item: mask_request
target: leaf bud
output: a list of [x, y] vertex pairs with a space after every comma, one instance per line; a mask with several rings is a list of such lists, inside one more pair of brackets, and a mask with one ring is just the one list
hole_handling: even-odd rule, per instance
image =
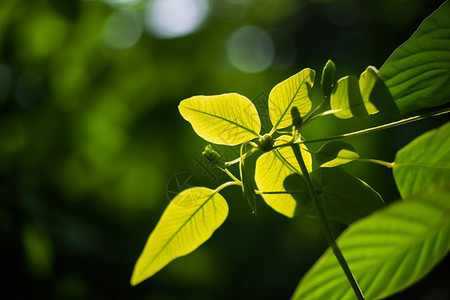
[[211, 145], [207, 145], [202, 153], [203, 156], [206, 157], [209, 162], [213, 165], [220, 168], [225, 168], [225, 163], [222, 159], [219, 153], [214, 150]]
[[334, 63], [332, 60], [328, 60], [323, 70], [321, 80], [322, 89], [324, 93], [325, 96], [329, 97], [331, 95], [334, 85], [335, 87], [336, 81], [336, 68]]
[[270, 134], [266, 134], [260, 138], [258, 142], [259, 149], [260, 149], [264, 152], [268, 152], [272, 150], [274, 142], [272, 137]]

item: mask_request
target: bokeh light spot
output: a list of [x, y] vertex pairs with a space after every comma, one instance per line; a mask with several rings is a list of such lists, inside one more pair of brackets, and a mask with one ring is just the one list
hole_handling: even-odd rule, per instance
[[248, 73], [255, 73], [260, 72], [266, 69], [271, 65], [274, 58], [274, 45], [272, 40], [268, 33], [256, 26], [245, 26], [235, 31], [229, 38], [227, 44], [227, 49], [228, 57], [233, 66], [242, 71]]
[[149, 2], [146, 12], [146, 25], [148, 30], [157, 37], [164, 38], [174, 38], [184, 36], [196, 31], [205, 20], [209, 12], [209, 3], [205, 0], [154, 0]]
[[119, 49], [126, 49], [132, 47], [140, 38], [143, 30], [143, 26], [139, 14], [131, 12], [123, 11], [117, 11], [110, 16], [105, 23], [102, 32], [102, 36], [104, 43], [108, 46], [112, 48]]

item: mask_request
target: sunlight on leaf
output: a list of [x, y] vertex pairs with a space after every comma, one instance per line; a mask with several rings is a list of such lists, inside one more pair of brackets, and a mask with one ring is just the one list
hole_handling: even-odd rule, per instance
[[261, 129], [261, 125], [257, 110], [253, 103], [247, 98], [235, 93], [225, 94], [213, 96], [196, 96], [180, 101], [179, 110], [184, 119], [190, 122], [195, 132], [206, 141], [217, 144], [230, 145], [236, 145], [258, 137]]
[[402, 113], [408, 113], [419, 109], [441, 105], [449, 101], [450, 85], [450, 2], [446, 1], [442, 6], [424, 21], [410, 39], [400, 46], [394, 52], [380, 69], [380, 76], [385, 82], [397, 105]]
[[[264, 154], [259, 157], [256, 163], [255, 176], [255, 181], [260, 191], [265, 192], [283, 192], [276, 194], [263, 194], [262, 196], [265, 202], [276, 211], [290, 218], [292, 218], [295, 214], [297, 203], [291, 195], [286, 193], [284, 186], [284, 180], [288, 175], [296, 173], [301, 173], [300, 168], [291, 147], [281, 147]], [[308, 170], [312, 171], [312, 163], [311, 154], [302, 148], [301, 151]], [[288, 136], [281, 136], [275, 144], [280, 144], [288, 141], [292, 138]]]
[[[450, 190], [446, 189], [418, 195], [409, 201], [403, 202], [398, 202], [351, 225], [337, 240], [339, 246], [361, 288], [366, 299], [383, 299], [411, 285], [426, 275], [446, 254], [450, 248]], [[329, 248], [301, 280], [292, 298], [305, 300], [312, 299], [354, 299], [355, 295], [332, 251]]]
[[175, 197], [166, 209], [158, 223], [148, 239], [143, 251], [140, 256], [135, 266], [131, 280], [131, 284], [135, 285], [152, 276], [176, 258], [186, 255], [193, 251], [210, 238], [214, 232], [225, 220], [228, 214], [228, 206], [226, 201], [219, 193], [207, 188], [201, 187], [195, 187], [183, 191]]
[[274, 129], [281, 129], [292, 125], [291, 110], [294, 106], [298, 108], [301, 116], [306, 115], [311, 110], [312, 104], [309, 94], [309, 90], [313, 84], [315, 77], [315, 71], [311, 69], [306, 68], [278, 84], [271, 90], [269, 97], [269, 107], [270, 119]]
[[386, 85], [383, 80], [379, 77], [378, 72], [376, 68], [372, 66], [368, 66], [365, 71], [361, 75], [359, 80], [359, 84], [363, 101], [367, 110], [370, 115], [378, 112], [379, 111], [395, 119], [397, 119], [401, 116], [400, 112], [391, 95]]
[[[336, 88], [333, 91], [331, 95], [331, 108], [335, 116], [339, 118], [344, 119], [350, 118], [354, 116], [359, 117], [364, 117], [368, 116], [368, 112], [365, 104], [362, 97], [360, 90], [358, 78], [354, 76], [346, 76], [338, 80]], [[372, 106], [369, 107], [372, 109]]]
[[331, 141], [322, 146], [322, 147], [315, 156], [316, 159], [320, 166], [321, 167], [334, 167], [348, 163], [359, 158], [359, 156], [356, 152], [352, 145], [341, 141]]
[[406, 198], [415, 193], [434, 186], [450, 185], [450, 123], [447, 123], [441, 127], [427, 132], [417, 138], [397, 152], [393, 167], [393, 172], [394, 178], [402, 198]]
[[361, 92], [362, 100], [364, 103], [367, 110], [368, 114], [373, 114], [378, 112], [378, 110], [370, 101], [370, 97], [373, 90], [378, 80], [377, 72], [375, 68], [371, 66], [370, 66], [366, 68], [366, 69], [361, 75], [359, 79], [359, 87]]

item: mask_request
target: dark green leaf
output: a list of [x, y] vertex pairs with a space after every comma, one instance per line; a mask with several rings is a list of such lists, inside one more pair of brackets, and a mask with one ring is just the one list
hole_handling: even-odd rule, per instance
[[[450, 194], [450, 190], [446, 189], [416, 196], [409, 201], [396, 203], [376, 213], [353, 224], [340, 236], [337, 242], [366, 299], [380, 299], [385, 298], [411, 285], [426, 275], [446, 254], [450, 248]], [[302, 279], [291, 299], [354, 299], [355, 297], [344, 273], [330, 249], [328, 249]]]
[[[366, 216], [378, 209], [384, 207], [384, 202], [380, 195], [364, 182], [357, 178], [349, 174], [341, 168], [321, 168], [311, 173], [311, 177], [318, 194], [327, 218], [347, 224]], [[296, 211], [296, 215], [301, 216], [316, 216], [313, 203], [310, 197], [307, 193], [308, 191], [303, 178], [296, 173], [287, 177], [284, 183], [285, 189], [290, 192], [297, 202]]]
[[450, 85], [450, 3], [446, 1], [442, 6], [424, 21], [410, 39], [394, 51], [382, 67], [379, 74], [389, 89], [397, 105], [402, 113], [406, 113], [424, 108], [440, 105], [449, 102]]
[[430, 131], [420, 136], [403, 148], [397, 152], [393, 167], [393, 173], [395, 181], [402, 197], [405, 198], [415, 193], [433, 186], [446, 185], [450, 184], [450, 123], [447, 123], [441, 127]]

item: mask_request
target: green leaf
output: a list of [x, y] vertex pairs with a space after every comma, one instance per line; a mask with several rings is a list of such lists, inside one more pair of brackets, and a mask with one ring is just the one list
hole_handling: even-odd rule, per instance
[[311, 110], [312, 102], [309, 96], [309, 90], [314, 83], [315, 75], [315, 71], [311, 69], [307, 68], [276, 85], [271, 91], [269, 97], [269, 109], [270, 119], [275, 130], [276, 129], [281, 129], [292, 125], [291, 108], [293, 107], [297, 107], [301, 116], [305, 115]]
[[321, 167], [334, 167], [348, 163], [359, 158], [359, 156], [353, 146], [347, 143], [340, 141], [331, 141], [322, 146], [321, 148], [315, 156], [316, 159], [320, 166]]
[[[353, 224], [338, 238], [337, 242], [366, 299], [382, 299], [400, 291], [411, 285], [426, 275], [446, 254], [450, 248], [450, 193], [448, 189], [420, 195], [409, 201], [398, 202]], [[332, 251], [328, 249], [302, 279], [294, 293], [292, 299], [354, 299], [355, 295]]]
[[[294, 216], [297, 204], [294, 198], [288, 193], [286, 191], [283, 184], [286, 177], [291, 174], [296, 173], [301, 173], [300, 168], [291, 147], [281, 147], [265, 153], [259, 157], [256, 163], [255, 174], [255, 181], [260, 191], [263, 192], [262, 197], [266, 203], [276, 211], [281, 214], [291, 218]], [[304, 160], [308, 170], [312, 170], [312, 161], [310, 153], [304, 149], [301, 149]], [[281, 136], [274, 145], [277, 145], [288, 142], [291, 138], [290, 136]]]
[[369, 115], [368, 110], [365, 105], [373, 112], [373, 105], [364, 102], [360, 90], [359, 83], [358, 79], [354, 76], [347, 76], [338, 80], [336, 87], [333, 91], [331, 95], [331, 108], [335, 116], [339, 118], [344, 119], [350, 118], [354, 116], [359, 117], [365, 117]]
[[406, 198], [415, 193], [434, 186], [445, 185], [450, 184], [450, 123], [447, 123], [439, 128], [426, 132], [398, 151], [393, 166], [393, 172], [394, 178], [402, 198]]
[[447, 0], [442, 6], [424, 21], [410, 39], [394, 51], [382, 67], [379, 74], [389, 89], [397, 105], [402, 113], [406, 113], [424, 108], [436, 106], [449, 102], [450, 85], [450, 4]]
[[253, 103], [247, 98], [235, 93], [212, 96], [196, 96], [180, 101], [179, 110], [184, 119], [190, 122], [195, 132], [205, 140], [215, 144], [236, 145], [258, 137], [261, 129], [261, 125], [257, 110]]
[[368, 66], [365, 71], [361, 75], [359, 80], [359, 84], [363, 101], [366, 105], [366, 108], [369, 114], [374, 114], [380, 111], [396, 119], [401, 116], [400, 112], [391, 95], [387, 87], [383, 81], [379, 76], [376, 68], [372, 66]]
[[143, 251], [138, 259], [133, 272], [130, 284], [135, 285], [152, 276], [169, 263], [176, 258], [186, 255], [193, 251], [210, 238], [214, 232], [225, 220], [228, 214], [228, 205], [224, 198], [217, 192], [207, 188], [201, 187], [195, 187], [183, 191], [174, 198], [166, 209], [158, 223], [148, 239]]
[[336, 67], [333, 61], [332, 60], [328, 60], [322, 71], [321, 84], [324, 95], [328, 97], [331, 95], [334, 85], [335, 87], [336, 81]]
[[[356, 220], [364, 217], [385, 206], [384, 202], [380, 195], [363, 181], [353, 176], [340, 168], [325, 169], [321, 168], [314, 171], [310, 174], [322, 204], [325, 215], [328, 219], [334, 220], [346, 224], [350, 224]], [[293, 192], [292, 194], [299, 204], [297, 207], [296, 215], [305, 216], [317, 216], [313, 203], [310, 197], [305, 183], [303, 178], [295, 173], [286, 178], [284, 185], [287, 191]]]

